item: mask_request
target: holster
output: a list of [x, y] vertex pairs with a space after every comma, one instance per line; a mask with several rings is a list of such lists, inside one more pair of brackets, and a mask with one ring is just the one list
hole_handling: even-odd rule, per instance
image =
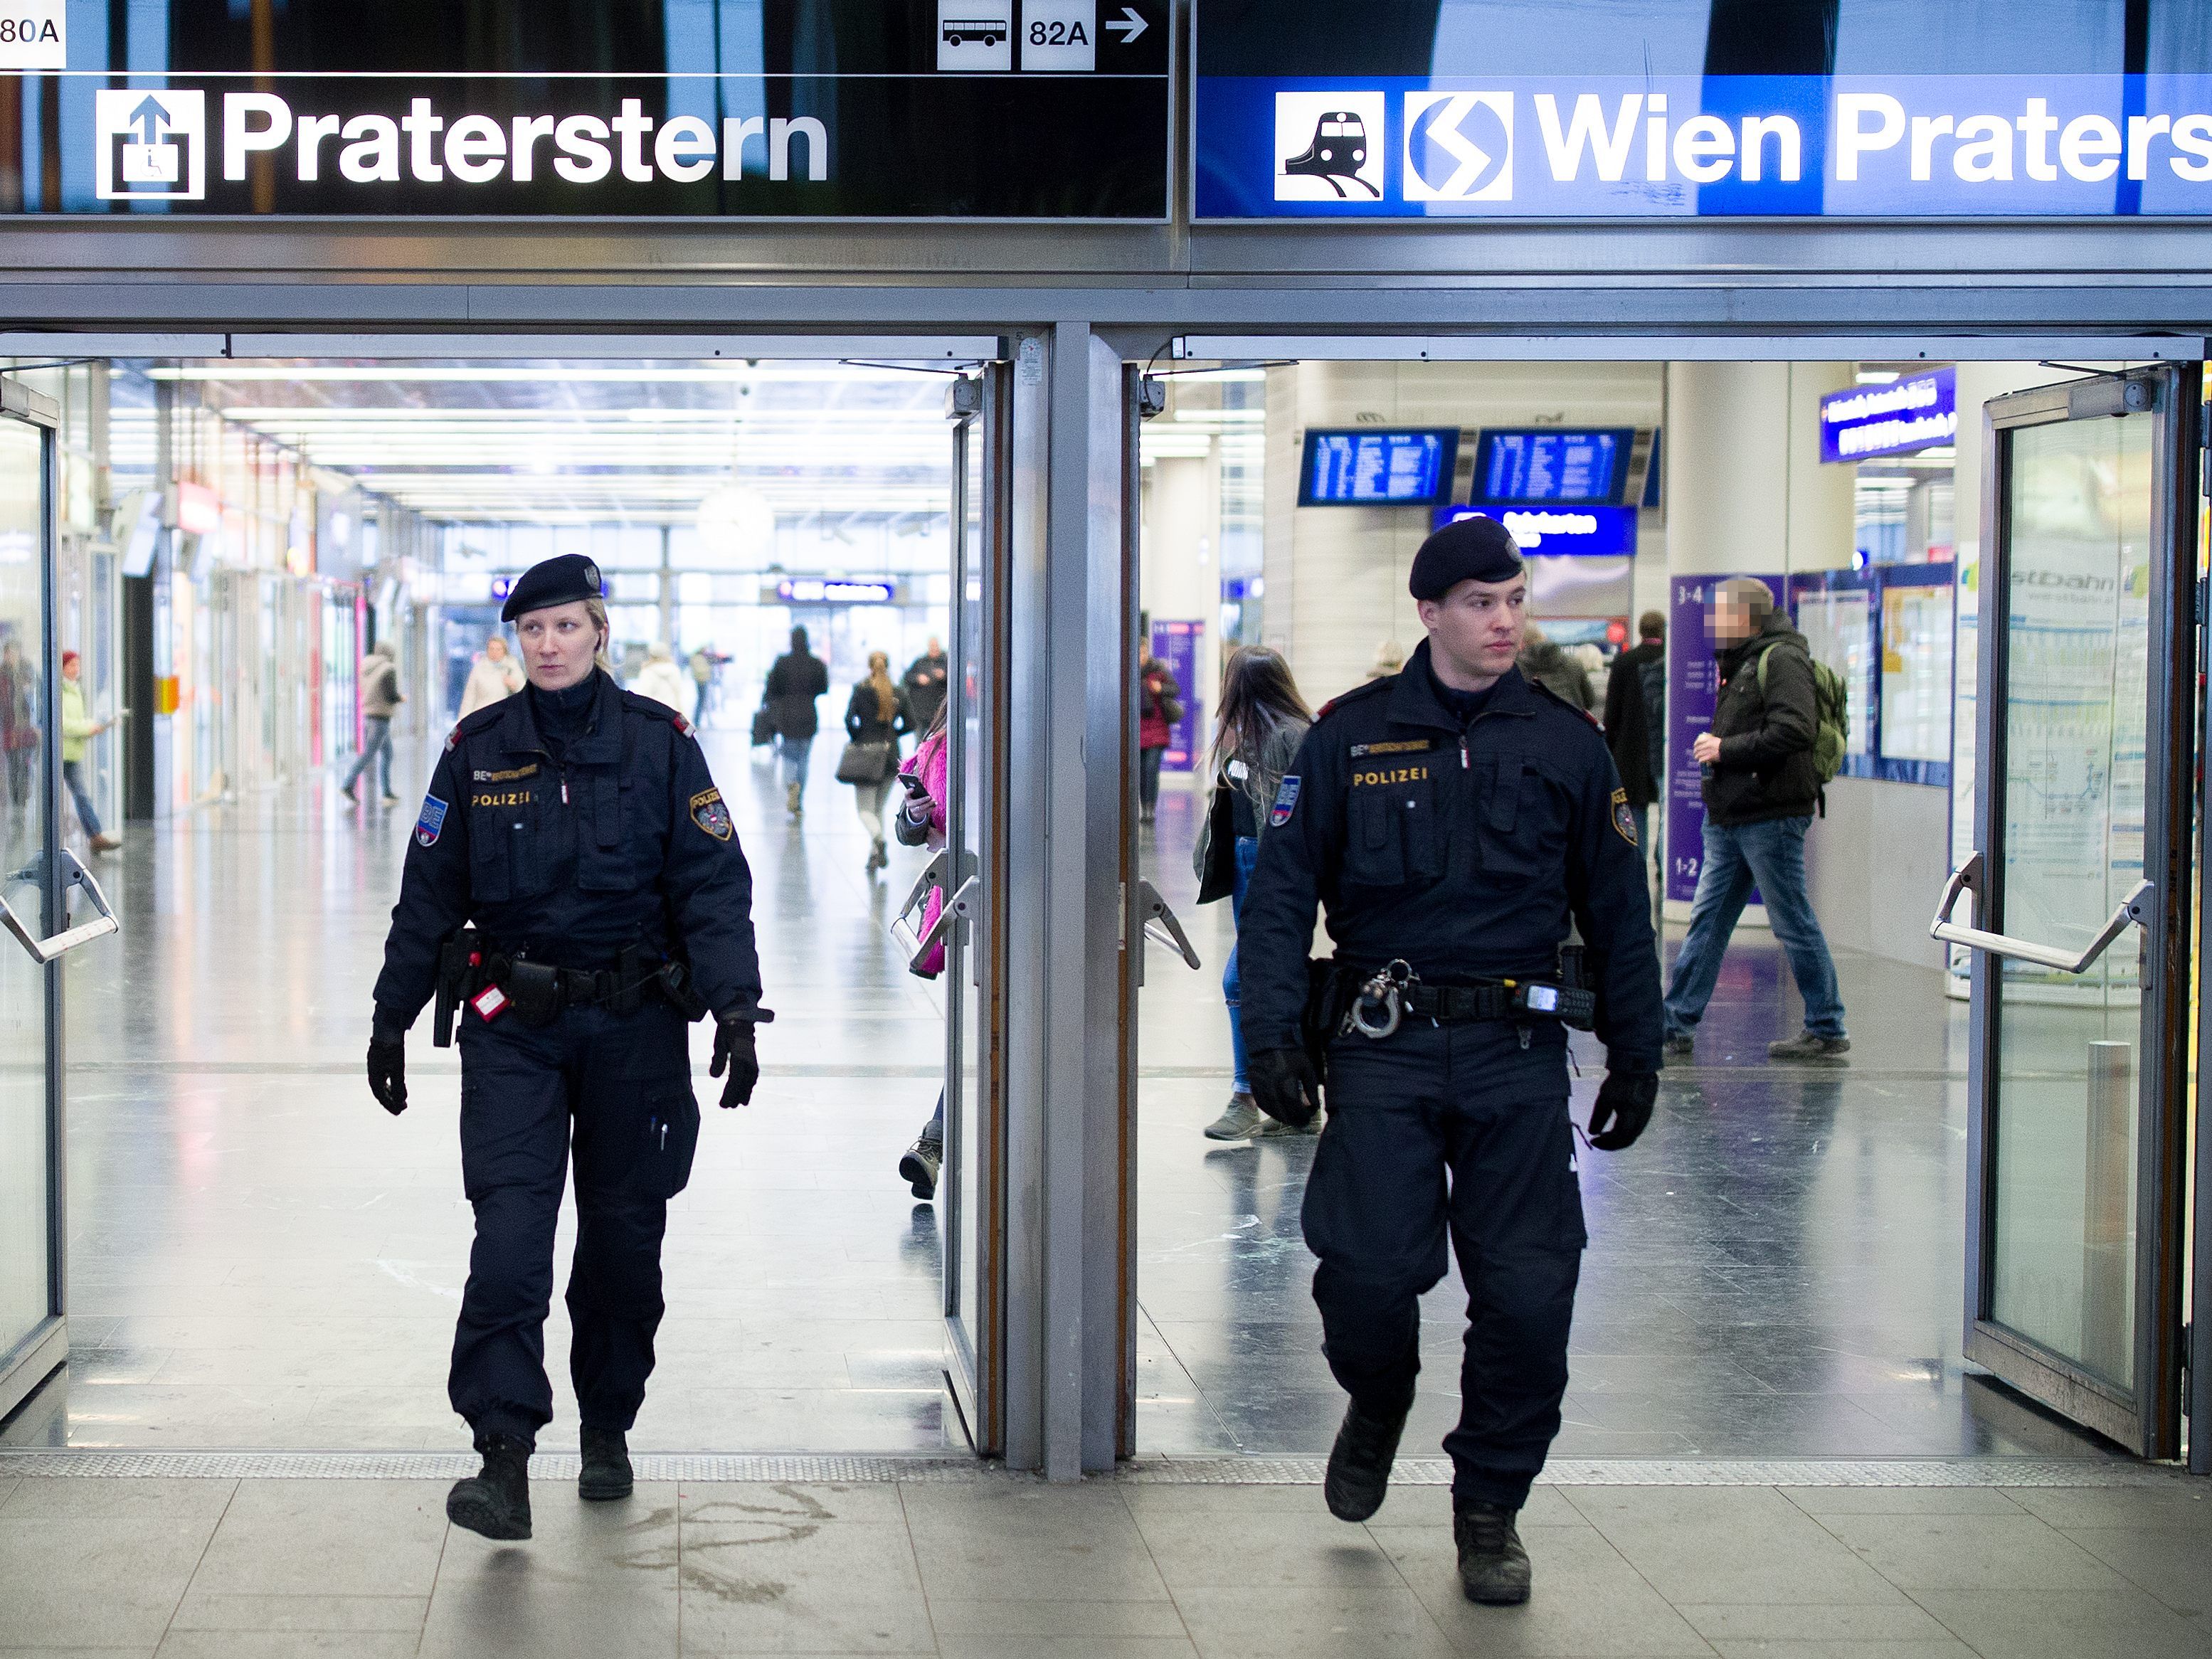
[[1340, 1027], [1358, 976], [1340, 969], [1334, 957], [1308, 960], [1308, 993], [1301, 1023], [1302, 1044], [1316, 1077], [1326, 1088], [1328, 1075], [1328, 1048]]
[[659, 991], [683, 1015], [688, 1023], [696, 1023], [711, 1012], [698, 991], [687, 963], [678, 959], [672, 959], [662, 963], [656, 978]]
[[517, 1018], [530, 1026], [544, 1026], [557, 1017], [562, 1006], [559, 969], [551, 965], [514, 958], [493, 957], [487, 964], [488, 976], [507, 997]]
[[482, 939], [472, 925], [464, 925], [441, 949], [439, 969], [434, 1000], [433, 1042], [435, 1048], [451, 1047], [454, 1018], [460, 1001], [474, 988], [471, 981], [475, 969], [481, 960]]

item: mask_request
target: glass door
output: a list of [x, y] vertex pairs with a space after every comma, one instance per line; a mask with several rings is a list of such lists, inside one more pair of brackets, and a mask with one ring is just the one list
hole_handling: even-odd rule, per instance
[[[59, 957], [115, 927], [103, 897], [60, 839], [61, 686], [56, 635], [55, 404], [10, 380], [0, 380], [0, 1416], [10, 1410], [67, 1357], [64, 1291]], [[72, 928], [66, 915], [69, 896], [82, 886], [98, 912], [94, 920]]]
[[[2180, 1432], [2183, 1102], [2186, 1086], [2197, 437], [2201, 371], [2195, 365], [2090, 378], [2008, 395], [1984, 406], [1989, 463], [1984, 510], [1976, 853], [1952, 878], [1934, 933], [1973, 951], [1966, 1356], [2050, 1407], [2148, 1457], [2173, 1456]], [[1972, 922], [1954, 915], [1970, 893]]]
[[952, 440], [953, 600], [949, 618], [947, 845], [908, 903], [918, 922], [926, 916], [928, 886], [939, 887], [940, 922], [919, 931], [916, 949], [943, 940], [946, 1029], [945, 1139], [938, 1200], [943, 1243], [947, 1379], [965, 1429], [979, 1455], [1000, 1455], [1005, 1449], [1004, 1350], [1006, 1115], [1003, 1077], [1003, 924], [997, 900], [1005, 864], [1003, 738], [1007, 699], [1006, 633], [1011, 568], [1006, 489], [1011, 448], [1010, 391], [1000, 367], [954, 382], [946, 401]]

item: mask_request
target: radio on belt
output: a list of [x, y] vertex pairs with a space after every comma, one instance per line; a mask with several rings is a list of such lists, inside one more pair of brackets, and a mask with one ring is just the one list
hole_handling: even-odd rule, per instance
[[1595, 994], [1584, 988], [1549, 983], [1507, 981], [1513, 1012], [1553, 1017], [1567, 1026], [1586, 1030], [1595, 1028]]

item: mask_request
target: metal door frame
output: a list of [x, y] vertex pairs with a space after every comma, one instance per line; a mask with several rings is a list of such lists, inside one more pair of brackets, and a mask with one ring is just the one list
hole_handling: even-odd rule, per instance
[[[40, 433], [41, 526], [40, 552], [42, 665], [40, 692], [44, 717], [40, 741], [46, 788], [40, 809], [44, 852], [39, 884], [41, 933], [53, 935], [67, 925], [61, 859], [61, 743], [58, 719], [60, 672], [58, 446], [61, 410], [54, 402], [10, 378], [0, 377], [0, 418], [35, 427]], [[64, 988], [58, 960], [42, 968], [46, 1153], [48, 1313], [44, 1322], [10, 1352], [0, 1358], [0, 1418], [10, 1412], [65, 1361], [67, 1354], [67, 1258]], [[13, 939], [0, 939], [0, 949], [13, 949]]]
[[2070, 420], [2136, 416], [2124, 401], [2130, 387], [2151, 387], [2154, 441], [2148, 699], [2144, 786], [2144, 872], [2159, 891], [2145, 909], [2136, 1094], [2135, 1391], [2127, 1396], [2069, 1359], [1990, 1318], [1994, 1275], [1994, 1160], [2002, 1125], [1991, 1105], [2003, 958], [1978, 948], [1972, 969], [1964, 1356], [2033, 1398], [2148, 1458], [2172, 1457], [2180, 1447], [2182, 1149], [2186, 1144], [2191, 874], [2196, 692], [2197, 479], [2203, 371], [2194, 363], [2094, 377], [1992, 398], [1983, 411], [1985, 451], [1977, 722], [1976, 844], [1982, 859], [1975, 925], [1992, 934], [2003, 930], [2003, 797], [2009, 681], [2009, 617], [2003, 596], [2010, 567], [2012, 433]]

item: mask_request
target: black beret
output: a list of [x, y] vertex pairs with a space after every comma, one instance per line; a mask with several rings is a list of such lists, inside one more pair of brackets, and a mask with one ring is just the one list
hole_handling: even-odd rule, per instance
[[1458, 582], [1470, 579], [1487, 582], [1504, 582], [1524, 574], [1521, 553], [1510, 532], [1497, 520], [1478, 515], [1462, 519], [1435, 532], [1424, 541], [1413, 561], [1408, 581], [1409, 592], [1418, 600], [1440, 600]]
[[501, 611], [501, 621], [509, 622], [529, 611], [602, 596], [602, 577], [597, 564], [586, 556], [572, 554], [545, 560], [530, 568], [514, 582]]

